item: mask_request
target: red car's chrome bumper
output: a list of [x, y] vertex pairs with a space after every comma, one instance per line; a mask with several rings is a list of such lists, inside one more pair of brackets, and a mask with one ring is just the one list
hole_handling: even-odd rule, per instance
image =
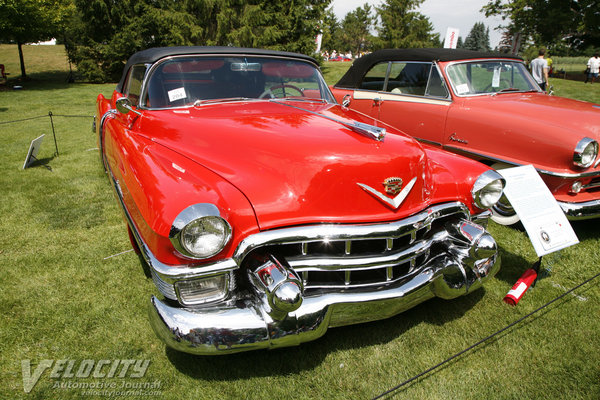
[[[468, 293], [478, 288], [499, 270], [500, 264], [497, 246], [494, 240], [482, 227], [463, 219], [457, 219], [442, 226], [432, 227], [429, 237], [432, 251], [429, 260], [402, 279], [365, 287], [326, 289], [308, 289], [301, 284], [295, 271], [271, 258], [277, 265], [275, 273], [265, 279], [266, 285], [257, 280], [274, 269], [271, 260], [258, 267], [246, 271], [250, 286], [244, 295], [227, 300], [195, 307], [182, 307], [170, 301], [163, 302], [152, 296], [149, 311], [151, 324], [158, 337], [171, 347], [177, 350], [200, 355], [226, 354], [259, 349], [291, 346], [316, 339], [324, 335], [328, 328], [387, 318], [406, 310], [432, 297], [451, 299]], [[280, 291], [284, 285], [296, 286], [296, 292], [289, 296], [290, 291]]]

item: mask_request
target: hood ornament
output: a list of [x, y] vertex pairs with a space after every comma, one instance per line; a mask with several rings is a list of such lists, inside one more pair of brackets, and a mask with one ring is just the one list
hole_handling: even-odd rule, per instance
[[401, 191], [402, 179], [400, 178], [392, 177], [386, 179], [383, 183], [387, 193], [393, 195], [399, 193], [394, 198], [390, 198], [367, 185], [361, 183], [357, 183], [361, 188], [395, 210], [401, 205], [412, 189], [418, 178], [414, 177]]

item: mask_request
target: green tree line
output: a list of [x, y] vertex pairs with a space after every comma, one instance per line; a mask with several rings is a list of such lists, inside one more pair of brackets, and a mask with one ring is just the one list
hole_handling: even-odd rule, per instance
[[[357, 53], [385, 48], [441, 47], [440, 38], [429, 19], [417, 10], [425, 0], [385, 0], [373, 7], [366, 3], [337, 20], [331, 7], [331, 0], [20, 0], [0, 0], [0, 42], [17, 43], [21, 60], [21, 76], [27, 77], [21, 49], [23, 44], [55, 38], [64, 43], [69, 57], [86, 80], [98, 82], [118, 79], [127, 58], [136, 51], [151, 47], [201, 45], [254, 47], [314, 54], [316, 36], [322, 32], [322, 49]], [[481, 10], [488, 15], [499, 15], [507, 22], [503, 34], [504, 45], [508, 46], [517, 33], [527, 45], [550, 47], [555, 55], [578, 55], [590, 53], [600, 45], [600, 0], [488, 0]], [[477, 22], [464, 41], [460, 40], [460, 47], [476, 50], [489, 50], [489, 29]]]

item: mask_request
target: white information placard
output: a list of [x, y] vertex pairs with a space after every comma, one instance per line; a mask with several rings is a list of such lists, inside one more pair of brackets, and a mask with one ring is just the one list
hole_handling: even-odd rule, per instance
[[444, 42], [444, 48], [456, 49], [459, 36], [459, 30], [458, 28], [448, 27], [447, 30]]
[[521, 221], [531, 241], [536, 252], [539, 257], [565, 248], [578, 243], [578, 239], [564, 213], [547, 187], [533, 166], [529, 165], [499, 170], [498, 171], [506, 180], [506, 186], [504, 192]]

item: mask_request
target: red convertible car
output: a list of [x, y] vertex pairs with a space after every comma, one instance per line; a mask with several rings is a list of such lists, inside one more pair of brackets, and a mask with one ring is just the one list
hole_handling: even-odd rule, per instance
[[155, 333], [169, 346], [184, 352], [205, 355], [289, 346], [316, 339], [333, 327], [390, 317], [434, 296], [449, 299], [472, 292], [500, 267], [496, 242], [484, 227], [490, 215], [489, 209], [502, 196], [504, 182], [497, 172], [481, 164], [423, 144], [380, 122], [336, 104], [313, 58], [293, 53], [226, 47], [175, 47], [148, 49], [132, 55], [111, 98], [97, 97], [97, 130], [103, 163], [124, 213], [133, 247], [138, 251], [160, 294], [151, 297], [150, 320]]
[[[378, 51], [357, 59], [347, 72], [333, 88], [333, 93], [338, 101], [353, 109], [383, 121], [426, 143], [478, 160], [496, 169], [531, 164], [536, 168], [570, 220], [600, 217], [600, 159], [598, 155], [598, 143], [600, 136], [600, 105], [547, 95], [538, 86], [519, 57], [496, 53], [483, 53], [464, 50], [436, 49], [388, 49]], [[519, 219], [504, 197], [495, 205], [493, 219], [502, 224], [513, 224]]]

